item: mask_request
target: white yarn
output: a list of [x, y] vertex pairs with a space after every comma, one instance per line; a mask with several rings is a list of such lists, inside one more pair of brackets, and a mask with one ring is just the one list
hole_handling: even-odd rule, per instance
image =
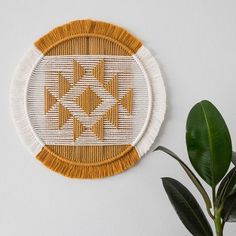
[[137, 58], [142, 62], [142, 65], [150, 81], [152, 92], [152, 105], [150, 118], [145, 132], [144, 132], [142, 137], [136, 145], [136, 149], [140, 157], [141, 157], [148, 152], [155, 140], [159, 132], [162, 122], [163, 122], [166, 109], [166, 95], [165, 88], [163, 80], [159, 66], [157, 62], [148, 49], [143, 46], [136, 53]]
[[10, 90], [10, 107], [14, 124], [15, 124], [18, 134], [25, 145], [29, 148], [31, 152], [35, 155], [43, 148], [32, 129], [30, 122], [28, 118], [27, 109], [26, 99], [27, 87], [28, 81], [32, 72], [36, 64], [43, 54], [34, 47], [31, 47], [25, 55], [20, 62], [17, 67], [12, 82]]
[[[146, 124], [148, 109], [150, 110], [150, 103], [151, 99], [149, 96], [151, 89], [147, 89], [149, 82], [141, 63], [137, 63], [135, 56], [92, 55], [62, 55], [58, 56], [44, 56], [39, 63], [31, 76], [28, 87], [27, 104], [28, 102], [28, 112], [32, 126], [38, 137], [44, 143], [48, 145], [115, 145], [123, 145], [130, 144], [135, 146], [137, 137], [141, 137], [145, 125], [139, 126], [133, 124], [137, 123], [142, 124]], [[134, 95], [132, 102], [132, 116], [120, 104], [119, 109], [119, 128], [117, 129], [108, 121], [104, 119], [104, 127], [105, 133], [103, 141], [100, 141], [89, 128], [96, 122], [98, 118], [104, 115], [112, 105], [116, 104], [116, 99], [106, 91], [92, 75], [91, 71], [101, 59], [105, 60], [106, 68], [106, 72], [104, 76], [105, 83], [109, 81], [114, 74], [118, 74], [118, 91], [119, 99], [123, 97], [131, 87]], [[73, 60], [76, 60], [86, 71], [86, 75], [63, 96], [60, 100], [61, 104], [67, 108], [87, 129], [82, 133], [75, 143], [72, 136], [73, 128], [73, 119], [72, 117], [64, 124], [62, 129], [58, 129], [58, 104], [55, 104], [45, 116], [44, 111], [44, 89], [46, 85], [55, 98], [58, 96], [58, 68], [70, 83], [73, 84]], [[102, 99], [102, 103], [94, 110], [92, 116], [88, 116], [74, 101], [75, 97], [83, 93], [88, 86]], [[50, 125], [49, 129], [44, 128]]]
[[[10, 95], [10, 105], [13, 119], [19, 135], [25, 144], [30, 150], [35, 155], [39, 153], [43, 146], [42, 142], [37, 137], [32, 128], [28, 115], [26, 100], [27, 86], [29, 79], [36, 65], [42, 56], [42, 53], [38, 51], [35, 47], [32, 47], [26, 54], [18, 65], [11, 88]], [[157, 136], [162, 123], [163, 122], [166, 108], [166, 96], [165, 89], [158, 63], [148, 50], [143, 45], [135, 55], [142, 65], [144, 71], [148, 78], [151, 85], [151, 92], [152, 96], [151, 107], [151, 112], [149, 117], [149, 121], [143, 134], [135, 146], [140, 158], [148, 151], [154, 142]], [[136, 124], [140, 126], [144, 124]]]

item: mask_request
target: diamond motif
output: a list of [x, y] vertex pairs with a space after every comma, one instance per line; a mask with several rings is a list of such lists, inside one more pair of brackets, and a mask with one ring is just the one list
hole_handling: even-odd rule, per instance
[[102, 99], [89, 87], [87, 87], [79, 96], [75, 98], [75, 100], [76, 104], [80, 106], [85, 112], [86, 114], [90, 115], [92, 111], [93, 111], [102, 103]]
[[[79, 136], [85, 132], [86, 128], [82, 122], [75, 118], [73, 114], [66, 103], [61, 104], [61, 98], [63, 98], [63, 101], [68, 99], [66, 95], [72, 91], [73, 92], [72, 88], [78, 86], [78, 82], [84, 77], [86, 70], [77, 61], [73, 60], [72, 63], [73, 71], [73, 77], [68, 79], [59, 71], [58, 78], [58, 94], [56, 98], [45, 85], [44, 94], [45, 101], [44, 108], [45, 116], [55, 104], [58, 106], [58, 128], [63, 130], [63, 126], [72, 116], [73, 120], [73, 141], [75, 142]], [[104, 58], [97, 63], [95, 67], [91, 68], [94, 79], [99, 80], [99, 87], [101, 88], [115, 99], [115, 103], [111, 106], [106, 109], [107, 110], [102, 110], [103, 114], [96, 121], [93, 125], [89, 127], [92, 132], [96, 135], [97, 139], [103, 141], [104, 137], [104, 119], [106, 119], [114, 128], [118, 129], [118, 107], [121, 106], [131, 115], [132, 113], [132, 109], [133, 91], [131, 88], [122, 96], [124, 97], [119, 97], [118, 92], [118, 74], [114, 73], [111, 79], [107, 83], [104, 79], [105, 69]], [[73, 94], [73, 100], [89, 117], [96, 108], [102, 104], [103, 100], [100, 96], [93, 91], [93, 85], [91, 85], [86, 87], [80, 95], [76, 96]], [[69, 81], [73, 79], [73, 84]]]

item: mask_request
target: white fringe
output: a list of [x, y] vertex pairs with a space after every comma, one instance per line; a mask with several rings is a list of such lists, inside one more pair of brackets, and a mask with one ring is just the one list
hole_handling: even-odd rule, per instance
[[151, 112], [150, 116], [149, 121], [141, 139], [140, 139], [136, 145], [136, 149], [140, 157], [141, 157], [148, 152], [155, 140], [159, 132], [162, 123], [164, 119], [166, 108], [166, 95], [164, 83], [162, 77], [159, 66], [156, 60], [151, 54], [148, 49], [143, 46], [136, 52], [136, 57], [140, 60], [151, 85], [152, 100], [151, 103]]
[[[13, 119], [19, 135], [23, 142], [30, 150], [35, 155], [41, 151], [43, 144], [34, 132], [28, 117], [27, 104], [26, 98], [28, 82], [35, 66], [43, 55], [33, 46], [26, 54], [21, 61], [18, 66], [12, 82], [10, 93], [10, 106]], [[140, 158], [149, 151], [157, 136], [162, 123], [163, 122], [166, 109], [166, 93], [161, 73], [157, 62], [148, 50], [143, 45], [135, 55], [137, 61], [141, 62], [144, 72], [148, 77], [151, 88], [151, 92], [152, 94], [150, 103], [151, 105], [151, 110], [148, 122], [142, 136], [136, 144], [135, 146]]]
[[35, 155], [40, 152], [43, 146], [36, 136], [32, 128], [28, 117], [26, 97], [27, 91], [27, 87], [30, 76], [35, 66], [38, 62], [42, 55], [35, 47], [32, 47], [25, 55], [22, 59], [18, 65], [15, 73], [12, 82], [10, 90], [10, 107], [13, 120], [17, 130], [18, 135], [25, 145], [29, 148], [31, 152]]

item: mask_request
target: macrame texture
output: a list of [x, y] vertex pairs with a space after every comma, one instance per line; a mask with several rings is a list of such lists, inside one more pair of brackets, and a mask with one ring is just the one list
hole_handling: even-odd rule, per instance
[[166, 102], [164, 85], [158, 64], [154, 58], [138, 39], [122, 28], [108, 23], [90, 20], [79, 20], [65, 24], [54, 29], [35, 42], [33, 46], [22, 60], [17, 69], [11, 91], [11, 105], [13, 117], [20, 136], [38, 160], [51, 169], [65, 176], [73, 178], [99, 178], [114, 175], [136, 164], [140, 159], [150, 148], [158, 134], [159, 129], [164, 118]]

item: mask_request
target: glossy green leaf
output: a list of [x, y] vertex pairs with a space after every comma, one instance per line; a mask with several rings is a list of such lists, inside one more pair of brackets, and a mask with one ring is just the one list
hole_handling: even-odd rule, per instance
[[226, 200], [224, 204], [224, 206], [222, 212], [222, 218], [224, 222], [236, 222], [236, 191], [235, 193], [229, 196]]
[[186, 140], [189, 157], [192, 164], [195, 169], [198, 173], [208, 184], [214, 188], [224, 176], [228, 169], [232, 159], [232, 148], [230, 135], [224, 119], [214, 105], [208, 101], [202, 101], [196, 104], [191, 110], [188, 116], [186, 127]]
[[160, 150], [166, 153], [172, 157], [179, 162], [179, 163], [184, 170], [187, 174], [193, 183], [195, 185], [202, 196], [205, 202], [206, 206], [207, 209], [209, 214], [211, 215], [211, 214], [210, 210], [212, 206], [211, 203], [210, 199], [204, 188], [198, 179], [195, 175], [189, 168], [175, 153], [168, 149], [162, 146], [159, 146], [153, 151]]
[[236, 166], [236, 152], [233, 152], [232, 155], [232, 161], [235, 166]]
[[192, 235], [197, 236], [213, 236], [212, 230], [204, 214], [196, 200], [186, 187], [176, 180], [171, 178], [163, 178], [162, 181], [166, 192], [170, 200], [178, 215], [182, 222], [189, 231], [190, 231]]
[[234, 167], [223, 179], [220, 184], [217, 193], [217, 205], [220, 205], [225, 199], [226, 198], [230, 195], [236, 192], [236, 167]]

